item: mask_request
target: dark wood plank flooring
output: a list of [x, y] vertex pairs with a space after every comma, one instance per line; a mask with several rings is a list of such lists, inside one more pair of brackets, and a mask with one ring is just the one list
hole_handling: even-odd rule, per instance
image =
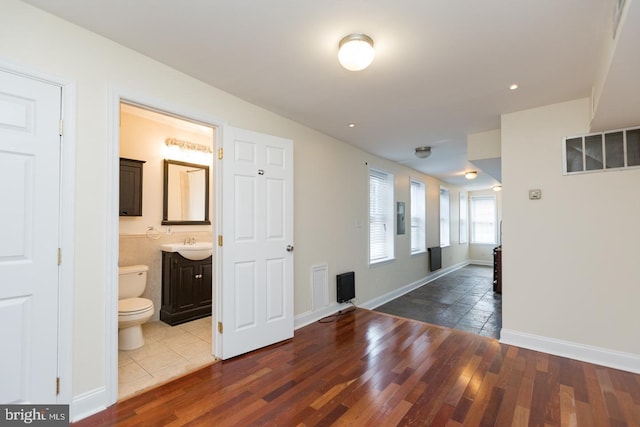
[[172, 382], [119, 403], [102, 412], [74, 424], [78, 426], [345, 426], [408, 426], [412, 425], [453, 426], [640, 426], [640, 375], [501, 344], [494, 339], [362, 309], [342, 315], [335, 323], [316, 323], [297, 330], [293, 339], [231, 360], [217, 363]]
[[375, 309], [377, 311], [465, 331], [489, 337], [498, 338], [502, 324], [502, 302], [501, 295], [493, 292], [493, 267], [478, 265], [469, 265], [438, 278]]

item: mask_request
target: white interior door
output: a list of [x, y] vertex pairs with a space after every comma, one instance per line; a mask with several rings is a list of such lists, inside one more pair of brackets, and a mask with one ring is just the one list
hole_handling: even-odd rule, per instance
[[257, 349], [293, 337], [293, 142], [289, 140], [235, 128], [225, 127], [223, 131], [224, 157], [222, 161], [222, 217], [220, 221], [224, 245], [220, 248], [222, 261], [221, 286], [216, 287], [221, 291], [218, 318], [222, 319], [223, 333], [218, 329], [218, 341], [217, 355], [225, 359]]
[[61, 115], [61, 87], [0, 70], [0, 225], [0, 331], [0, 379], [0, 403], [56, 403], [56, 393], [58, 324], [58, 278], [60, 155], [59, 123]]

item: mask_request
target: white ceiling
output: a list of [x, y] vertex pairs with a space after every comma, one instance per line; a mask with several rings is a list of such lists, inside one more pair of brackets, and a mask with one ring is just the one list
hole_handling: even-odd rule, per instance
[[[400, 1], [378, 0], [179, 0], [24, 0], [30, 3], [184, 72], [225, 91], [377, 155], [401, 163], [456, 185], [467, 185], [469, 189], [485, 188], [497, 182], [484, 172], [471, 186], [462, 177], [464, 170], [477, 169], [466, 160], [466, 134], [500, 128], [500, 114], [590, 96], [600, 61], [600, 49], [609, 34], [605, 31], [612, 15], [612, 0], [404, 0]], [[348, 72], [338, 65], [336, 55], [338, 42], [345, 34], [363, 32], [375, 39], [376, 57], [371, 67], [361, 72]], [[434, 154], [424, 161], [413, 156], [415, 146], [432, 145]], [[507, 89], [512, 82], [521, 86], [516, 92]]]

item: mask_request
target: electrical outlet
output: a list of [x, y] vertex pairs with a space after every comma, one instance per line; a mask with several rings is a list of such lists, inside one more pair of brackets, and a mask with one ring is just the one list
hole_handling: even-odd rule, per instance
[[539, 189], [530, 189], [529, 192], [529, 199], [532, 200], [537, 200], [541, 199], [541, 190]]

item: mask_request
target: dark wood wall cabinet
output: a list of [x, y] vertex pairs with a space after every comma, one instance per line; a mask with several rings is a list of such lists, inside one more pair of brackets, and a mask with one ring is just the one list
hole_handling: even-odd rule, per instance
[[496, 247], [493, 251], [494, 266], [493, 277], [493, 291], [497, 293], [502, 293], [502, 282], [501, 265], [502, 263], [501, 258], [501, 254], [502, 250], [501, 247]]
[[142, 216], [142, 195], [143, 173], [143, 167], [144, 161], [122, 158], [120, 158], [120, 171], [119, 216]]
[[176, 252], [168, 252], [162, 251], [162, 298], [160, 314], [160, 320], [172, 326], [211, 315], [212, 311], [212, 257], [198, 261], [188, 260]]

